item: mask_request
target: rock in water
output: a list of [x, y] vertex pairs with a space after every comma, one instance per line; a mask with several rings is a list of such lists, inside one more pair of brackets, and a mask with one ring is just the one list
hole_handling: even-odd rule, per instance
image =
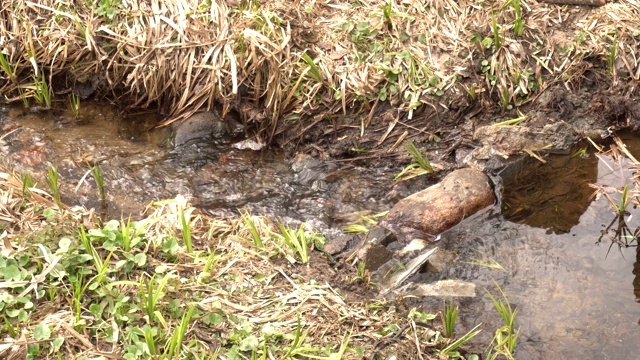
[[207, 138], [218, 138], [227, 134], [229, 130], [227, 124], [217, 112], [213, 111], [207, 111], [194, 114], [187, 119], [175, 125], [174, 130], [175, 128], [174, 146], [178, 147], [195, 140], [199, 140]]
[[393, 207], [380, 223], [381, 226], [391, 231], [401, 243], [407, 244], [413, 239], [433, 239], [437, 235], [450, 228], [465, 218], [494, 203], [494, 194], [487, 176], [480, 171], [469, 168], [454, 171], [448, 175], [439, 183], [403, 199]]

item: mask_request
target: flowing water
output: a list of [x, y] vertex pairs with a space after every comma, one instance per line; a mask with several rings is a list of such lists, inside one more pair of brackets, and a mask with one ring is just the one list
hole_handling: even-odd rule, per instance
[[[510, 169], [506, 177], [502, 211], [488, 209], [466, 220], [441, 236], [441, 253], [450, 255], [451, 261], [438, 272], [426, 272], [414, 276], [413, 281], [431, 282], [440, 279], [459, 279], [474, 283], [477, 289], [476, 298], [459, 298], [461, 313], [458, 334], [482, 322], [484, 330], [473, 343], [487, 345], [501, 322], [485, 289], [497, 294], [496, 284], [501, 287], [518, 310], [517, 325], [521, 330], [516, 355], [517, 359], [633, 359], [640, 355], [640, 344], [637, 340], [640, 320], [640, 258], [636, 247], [609, 246], [619, 226], [611, 202], [589, 184], [597, 184], [616, 204], [621, 200], [618, 190], [633, 177], [630, 161], [597, 154], [589, 147], [587, 156], [552, 156], [546, 165], [532, 159]], [[303, 157], [288, 159], [278, 150], [245, 150], [238, 139], [211, 140], [175, 149], [165, 145], [168, 130], [147, 131], [157, 120], [153, 113], [124, 117], [111, 107], [92, 103], [85, 103], [79, 120], [67, 113], [35, 113], [8, 107], [0, 109], [0, 161], [22, 173], [31, 172], [42, 188], [47, 162], [57, 163], [61, 174], [63, 199], [68, 203], [101, 208], [95, 183], [87, 172], [90, 166], [99, 163], [105, 175], [108, 215], [117, 218], [123, 212], [138, 216], [149, 202], [183, 194], [204, 212], [213, 215], [229, 215], [242, 208], [290, 222], [306, 221], [332, 237], [340, 233], [339, 229], [355, 215], [387, 210], [400, 199], [428, 185], [427, 179], [394, 185], [391, 179], [396, 169], [380, 167], [362, 168], [339, 162], [330, 163]], [[632, 234], [640, 225], [640, 210], [633, 204], [627, 208], [626, 226]], [[640, 143], [630, 138], [625, 140], [635, 157], [640, 157]], [[434, 309], [442, 307], [442, 299], [424, 299]], [[502, 270], [477, 264], [494, 260]], [[612, 227], [601, 237], [611, 222]]]
[[110, 217], [119, 218], [121, 213], [138, 216], [149, 202], [175, 197], [179, 194], [189, 197], [192, 203], [208, 215], [224, 215], [237, 214], [239, 209], [246, 209], [291, 223], [306, 221], [319, 230], [334, 235], [341, 233], [339, 229], [356, 216], [386, 210], [402, 198], [429, 185], [427, 178], [410, 183], [393, 184], [394, 169], [382, 167], [370, 168], [357, 167], [347, 162], [323, 162], [303, 155], [287, 160], [282, 152], [276, 149], [250, 150], [240, 138], [211, 139], [191, 143], [176, 149], [166, 144], [170, 136], [168, 128], [149, 130], [157, 121], [156, 115], [150, 113], [124, 117], [112, 107], [94, 103], [85, 103], [82, 109], [82, 117], [77, 119], [67, 112], [35, 113], [16, 108], [5, 108], [0, 111], [1, 162], [21, 173], [33, 173], [41, 186], [46, 188], [44, 176], [48, 164], [57, 163], [61, 176], [63, 202], [102, 210], [95, 182], [88, 173], [90, 167], [98, 163], [104, 173], [107, 198], [105, 209]]

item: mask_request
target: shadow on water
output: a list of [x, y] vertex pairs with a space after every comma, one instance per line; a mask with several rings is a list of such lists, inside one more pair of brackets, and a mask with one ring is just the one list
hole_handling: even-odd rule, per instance
[[[492, 208], [466, 220], [443, 235], [441, 246], [444, 256], [454, 260], [438, 272], [418, 274], [413, 280], [427, 282], [442, 279], [461, 279], [475, 284], [477, 297], [461, 300], [461, 331], [483, 322], [485, 331], [475, 340], [479, 347], [490, 342], [496, 329], [503, 324], [486, 291], [497, 294], [494, 281], [506, 292], [511, 303], [518, 308], [517, 323], [521, 330], [516, 353], [516, 359], [626, 359], [637, 358], [640, 348], [637, 336], [640, 330], [640, 256], [635, 238], [621, 236], [620, 219], [629, 230], [626, 235], [633, 234], [640, 225], [640, 212], [635, 203], [629, 205], [623, 215], [618, 215], [612, 205], [621, 203], [621, 191], [626, 183], [633, 184], [633, 165], [627, 158], [595, 153], [586, 155], [553, 155], [545, 165], [529, 158], [506, 173], [502, 215]], [[640, 141], [628, 137], [625, 141], [632, 154], [640, 155]], [[494, 269], [477, 264], [494, 260], [504, 269]], [[437, 300], [426, 300], [430, 306], [438, 306]]]

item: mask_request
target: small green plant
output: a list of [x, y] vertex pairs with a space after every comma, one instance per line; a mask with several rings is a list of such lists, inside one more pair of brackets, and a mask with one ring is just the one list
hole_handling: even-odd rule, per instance
[[303, 55], [302, 53], [302, 58], [309, 68], [309, 72], [312, 78], [318, 82], [318, 83], [322, 83], [323, 79], [322, 74], [320, 70], [313, 60], [308, 54], [304, 53]]
[[349, 224], [342, 228], [342, 231], [348, 234], [353, 234], [353, 235], [365, 233], [369, 231], [369, 230], [365, 225], [357, 224], [353, 223], [355, 224]]
[[386, 215], [389, 211], [384, 211], [372, 215], [368, 215], [368, 211], [366, 215], [359, 215], [357, 219], [354, 223], [348, 224], [342, 228], [342, 231], [349, 234], [359, 234], [368, 232], [370, 227], [377, 225], [378, 221], [377, 219]]
[[140, 223], [131, 221], [131, 216], [130, 214], [126, 222], [125, 222], [123, 217], [121, 217], [120, 224], [120, 234], [122, 241], [122, 247], [125, 252], [130, 252], [141, 240], [141, 234], [144, 230], [144, 222]]
[[400, 173], [395, 176], [394, 180], [398, 181], [402, 181], [407, 180], [420, 175], [430, 174], [434, 172], [434, 170], [427, 156], [421, 154], [412, 141], [406, 141], [403, 145], [411, 154], [415, 162], [409, 165], [403, 169]]
[[511, 0], [511, 4], [513, 5], [515, 11], [516, 17], [515, 22], [514, 20], [513, 30], [516, 35], [520, 36], [523, 34], [524, 30], [524, 23], [522, 19], [521, 2], [521, 0]]
[[356, 276], [355, 276], [349, 280], [349, 283], [354, 283], [358, 281], [365, 287], [374, 286], [378, 286], [371, 282], [371, 274], [367, 268], [366, 270], [366, 262], [362, 261], [359, 261], [356, 266]]
[[468, 94], [472, 101], [477, 99], [477, 96], [475, 84], [472, 84], [472, 85], [466, 88]]
[[98, 3], [98, 7], [95, 13], [100, 16], [106, 16], [110, 21], [121, 11], [119, 7], [121, 4], [121, 0], [100, 0]]
[[180, 320], [179, 326], [175, 328], [173, 334], [169, 340], [168, 346], [165, 349], [165, 358], [171, 360], [175, 356], [179, 358], [184, 358], [180, 355], [181, 349], [182, 351], [183, 342], [188, 326], [195, 311], [195, 306], [190, 306], [187, 312], [183, 316], [181, 322]]
[[615, 211], [617, 215], [622, 215], [626, 214], [626, 210], [630, 203], [632, 198], [629, 192], [629, 183], [627, 182], [624, 187], [621, 193], [620, 199], [618, 203], [614, 202], [609, 195], [605, 193], [605, 196], [611, 204]]
[[140, 291], [142, 304], [141, 304], [148, 318], [148, 322], [153, 322], [156, 317], [156, 309], [160, 299], [164, 296], [163, 291], [169, 280], [171, 274], [167, 273], [156, 285], [156, 275], [154, 275], [145, 282], [143, 277], [140, 278]]
[[611, 243], [607, 252], [608, 255], [614, 243], [618, 244], [620, 250], [624, 247], [629, 247], [631, 243], [635, 241], [637, 243], [640, 236], [640, 226], [634, 230], [632, 230], [627, 223], [626, 215], [628, 215], [627, 208], [633, 201], [634, 196], [629, 191], [629, 184], [627, 181], [620, 195], [620, 200], [616, 203], [609, 194], [603, 190], [601, 190], [607, 200], [608, 200], [615, 212], [615, 215], [608, 225], [602, 230], [600, 235], [595, 243], [600, 243], [603, 237], [613, 231], [613, 235], [611, 238]]
[[199, 275], [201, 279], [210, 276], [213, 269], [215, 269], [222, 258], [222, 255], [217, 255], [215, 251], [212, 251], [209, 249], [206, 250], [209, 252], [209, 255], [206, 262], [201, 274]]
[[501, 297], [497, 298], [487, 291], [496, 309], [500, 315], [505, 325], [497, 329], [487, 358], [493, 360], [501, 355], [510, 360], [514, 359], [513, 355], [518, 338], [519, 330], [515, 330], [515, 320], [517, 313], [517, 309], [512, 308], [505, 293], [496, 282], [496, 286], [498, 289]]
[[189, 216], [186, 212], [183, 205], [181, 203], [179, 206], [179, 214], [181, 227], [182, 237], [186, 247], [188, 253], [192, 253], [194, 249], [193, 250], [191, 231], [191, 224]]
[[20, 97], [25, 108], [29, 108], [30, 104], [29, 102], [29, 98], [22, 88], [20, 87], [19, 86], [18, 90]]
[[492, 125], [495, 126], [508, 126], [517, 125], [528, 119], [525, 115], [524, 115], [519, 116], [519, 117], [494, 124]]
[[514, 107], [510, 104], [510, 94], [508, 89], [504, 88], [500, 96], [501, 107], [503, 111], [510, 110]]
[[496, 51], [500, 48], [501, 44], [499, 35], [499, 31], [496, 18], [494, 13], [492, 11], [492, 22], [493, 40], [493, 44], [495, 48], [494, 52], [495, 51]]
[[257, 229], [255, 222], [247, 210], [243, 210], [245, 211], [240, 211], [241, 216], [244, 223], [247, 227], [250, 233], [253, 240], [254, 245], [259, 248], [263, 248], [264, 246], [261, 235]]
[[443, 324], [443, 333], [445, 337], [450, 338], [453, 336], [456, 323], [459, 311], [459, 306], [454, 304], [453, 300], [448, 301], [450, 302], [445, 302], [444, 309], [441, 315], [442, 320]]
[[21, 175], [22, 189], [22, 193], [24, 197], [28, 196], [30, 188], [34, 187], [34, 183], [31, 174], [28, 172]]
[[1, 50], [0, 52], [0, 66], [6, 74], [9, 79], [14, 83], [16, 83], [17, 79], [15, 74], [18, 66], [18, 62], [12, 67], [9, 61], [2, 52]]
[[80, 97], [74, 93], [72, 92], [69, 98], [69, 102], [70, 106], [72, 112], [76, 118], [79, 116], [80, 108]]
[[578, 157], [583, 158], [588, 158], [589, 156], [589, 154], [586, 147], [585, 147], [576, 151], [572, 154], [572, 158]]
[[382, 5], [382, 9], [383, 19], [384, 23], [390, 26], [394, 25], [393, 24], [392, 19], [392, 0], [390, 0], [388, 4]]
[[499, 270], [503, 270], [504, 272], [504, 268], [497, 262], [493, 259], [486, 261], [479, 259], [475, 258], [471, 258], [470, 261], [463, 262], [470, 265], [474, 265], [487, 268]]
[[615, 62], [617, 47], [617, 39], [618, 38], [614, 37], [610, 52], [608, 59], [608, 71], [610, 75], [613, 75], [614, 73]]
[[105, 194], [104, 179], [104, 175], [101, 168], [97, 163], [96, 165], [95, 165], [91, 168], [91, 172], [93, 176], [97, 186], [100, 198], [101, 201], [105, 201], [106, 198]]
[[468, 332], [463, 336], [452, 343], [442, 350], [441, 349], [440, 355], [447, 357], [455, 355], [460, 347], [480, 333], [482, 330], [478, 328], [482, 325], [478, 323], [473, 329]]
[[58, 181], [59, 183], [59, 173], [57, 164], [49, 164], [47, 171], [47, 177], [46, 181], [48, 186], [51, 191], [54, 201], [58, 206], [62, 206], [61, 197], [59, 186]]
[[51, 108], [51, 94], [47, 82], [43, 73], [40, 79], [35, 75], [33, 75], [34, 85], [34, 97], [39, 104], [43, 105], [47, 108]]
[[301, 224], [299, 230], [295, 231], [291, 228], [282, 224], [279, 224], [279, 228], [281, 233], [281, 237], [286, 245], [293, 251], [293, 253], [298, 255], [302, 263], [308, 263], [309, 259], [309, 252], [308, 245], [305, 233], [304, 224]]

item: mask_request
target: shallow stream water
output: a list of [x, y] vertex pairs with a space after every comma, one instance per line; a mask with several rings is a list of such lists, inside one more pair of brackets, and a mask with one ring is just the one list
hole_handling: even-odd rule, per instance
[[[528, 158], [506, 177], [502, 213], [488, 208], [442, 235], [441, 250], [453, 260], [441, 272], [417, 274], [412, 281], [429, 282], [441, 279], [461, 279], [475, 284], [477, 297], [461, 300], [459, 332], [470, 330], [475, 324], [483, 323], [485, 330], [473, 341], [481, 348], [492, 340], [495, 330], [504, 324], [495, 309], [488, 292], [499, 298], [498, 285], [517, 309], [516, 326], [521, 329], [516, 354], [516, 359], [637, 359], [640, 353], [640, 344], [637, 340], [640, 330], [640, 258], [636, 242], [627, 237], [630, 247], [612, 246], [611, 238], [625, 242], [624, 236], [615, 238], [619, 223], [611, 202], [590, 183], [603, 188], [614, 203], [619, 204], [624, 184], [633, 182], [632, 163], [627, 159], [598, 154], [590, 147], [586, 156], [574, 154], [548, 157], [546, 165]], [[640, 209], [631, 203], [624, 218], [630, 234], [638, 230], [640, 225]], [[640, 155], [638, 139], [626, 138], [625, 142], [636, 157]], [[427, 305], [440, 307], [442, 300], [427, 299]], [[502, 269], [484, 265], [495, 261]], [[613, 222], [611, 229], [603, 234], [608, 225]]]
[[[417, 274], [412, 280], [426, 282], [442, 279], [458, 279], [476, 284], [476, 298], [456, 298], [461, 305], [459, 335], [481, 322], [484, 330], [474, 342], [478, 346], [488, 344], [501, 322], [485, 289], [497, 295], [496, 284], [501, 287], [518, 310], [516, 322], [520, 329], [520, 340], [515, 355], [519, 359], [634, 359], [640, 354], [639, 330], [640, 316], [640, 258], [636, 247], [623, 248], [609, 247], [613, 234], [609, 231], [597, 245], [602, 232], [615, 217], [612, 206], [605, 195], [596, 195], [592, 184], [598, 184], [616, 203], [621, 198], [618, 189], [633, 177], [630, 161], [597, 154], [589, 147], [586, 156], [551, 156], [545, 165], [530, 159], [511, 169], [506, 177], [503, 210], [488, 209], [466, 220], [441, 236], [440, 250], [454, 259], [438, 272]], [[392, 177], [399, 169], [382, 167], [360, 168], [345, 162], [324, 162], [305, 157], [287, 158], [277, 150], [243, 150], [239, 139], [227, 139], [191, 144], [176, 150], [164, 144], [168, 130], [147, 131], [156, 121], [154, 113], [124, 117], [113, 108], [102, 104], [85, 103], [79, 120], [68, 113], [34, 113], [21, 109], [7, 107], [0, 109], [0, 162], [22, 173], [30, 172], [43, 188], [47, 162], [57, 163], [61, 174], [63, 201], [100, 209], [95, 181], [86, 173], [91, 165], [99, 163], [105, 175], [108, 216], [118, 218], [121, 213], [138, 215], [150, 201], [186, 195], [205, 213], [213, 215], [232, 214], [243, 208], [288, 222], [305, 221], [331, 236], [339, 234], [340, 228], [358, 214], [374, 213], [388, 209], [402, 198], [429, 185], [427, 179], [394, 185]], [[640, 210], [630, 204], [625, 220], [632, 233], [640, 226]], [[630, 138], [625, 140], [635, 157], [640, 157], [640, 143]], [[442, 307], [442, 299], [424, 299], [434, 310]], [[477, 263], [495, 261], [502, 269], [488, 268]]]

